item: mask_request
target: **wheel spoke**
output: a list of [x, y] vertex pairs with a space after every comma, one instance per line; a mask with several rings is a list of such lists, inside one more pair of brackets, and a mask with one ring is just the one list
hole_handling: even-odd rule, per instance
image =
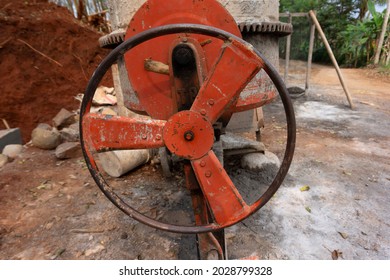
[[207, 117], [212, 124], [218, 119], [229, 106], [235, 103], [238, 98], [240, 93], [261, 68], [265, 65], [263, 61], [248, 45], [239, 44], [235, 41], [224, 43], [217, 60], [210, 72], [204, 83], [200, 89], [197, 97], [192, 105], [191, 110], [198, 112]]
[[164, 144], [162, 134], [166, 121], [136, 118], [132, 118], [89, 113], [83, 116], [83, 136], [90, 146], [94, 147], [98, 152], [111, 150], [130, 149], [145, 149], [162, 147]]
[[201, 159], [191, 161], [191, 163], [198, 181], [209, 206], [216, 223], [222, 226], [231, 224], [239, 220], [249, 214], [251, 207], [246, 204], [231, 180], [216, 156], [212, 150]]

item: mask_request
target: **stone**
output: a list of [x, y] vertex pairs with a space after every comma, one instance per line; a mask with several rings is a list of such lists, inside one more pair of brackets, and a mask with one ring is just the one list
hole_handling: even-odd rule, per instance
[[53, 123], [54, 127], [59, 128], [65, 127], [75, 123], [75, 114], [70, 112], [67, 110], [63, 108], [62, 108], [58, 114], [53, 118]]
[[73, 158], [81, 156], [81, 150], [80, 143], [78, 142], [65, 142], [67, 143], [60, 144], [56, 149], [55, 154], [58, 159], [64, 159]]
[[116, 116], [118, 115], [117, 112], [116, 113], [113, 109], [106, 107], [105, 106], [101, 112], [103, 115], [109, 115]]
[[0, 151], [3, 150], [4, 147], [11, 144], [23, 144], [21, 133], [19, 128], [12, 128], [14, 129], [10, 129], [0, 130]]
[[241, 159], [241, 164], [242, 168], [247, 169], [253, 171], [265, 171], [274, 173], [279, 169], [280, 165], [280, 161], [276, 155], [268, 151], [263, 152], [265, 153], [252, 153], [244, 155]]
[[18, 155], [22, 153], [23, 149], [23, 146], [19, 144], [13, 144], [5, 146], [2, 152], [2, 154], [8, 157], [9, 158], [15, 159]]
[[97, 254], [103, 251], [104, 249], [105, 251], [105, 247], [101, 244], [98, 244], [94, 247], [86, 250], [84, 254], [85, 254], [86, 257], [88, 257], [92, 255]]
[[37, 128], [40, 128], [46, 130], [51, 130], [54, 128], [48, 124], [44, 123], [39, 123], [37, 126]]
[[60, 132], [62, 140], [66, 142], [78, 142], [80, 138], [79, 133], [79, 125], [78, 123], [74, 123], [68, 127], [62, 129]]
[[225, 155], [229, 155], [242, 154], [250, 152], [263, 152], [265, 151], [265, 147], [263, 143], [253, 140], [248, 139], [232, 133], [227, 132], [226, 134], [222, 135], [221, 136], [222, 147], [224, 151]]
[[101, 86], [96, 89], [93, 99], [93, 105], [97, 106], [106, 105], [116, 105], [117, 103], [117, 97], [112, 94], [114, 94], [114, 90], [113, 88], [109, 88], [102, 86]]
[[55, 129], [49, 130], [39, 127], [38, 127], [33, 130], [32, 135], [32, 144], [36, 147], [47, 150], [51, 150], [56, 148], [61, 142], [61, 137], [59, 132]]
[[7, 164], [8, 162], [8, 157], [6, 155], [2, 154], [0, 154], [0, 168], [1, 168]]

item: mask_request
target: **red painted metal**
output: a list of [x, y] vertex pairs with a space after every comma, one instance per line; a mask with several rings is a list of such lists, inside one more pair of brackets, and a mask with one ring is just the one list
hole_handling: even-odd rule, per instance
[[212, 125], [199, 113], [188, 111], [181, 111], [170, 118], [164, 128], [163, 134], [165, 145], [172, 153], [177, 155], [186, 159], [196, 159], [203, 156], [211, 149], [214, 142], [214, 131]]
[[[295, 145], [295, 120], [292, 105], [287, 91], [275, 69], [266, 61], [258, 51], [254, 50], [246, 43], [233, 35], [212, 27], [189, 24], [175, 24], [152, 29], [130, 39], [109, 54], [95, 72], [86, 90], [80, 111], [81, 125], [81, 137], [82, 147], [87, 164], [95, 181], [108, 198], [118, 207], [127, 214], [144, 223], [154, 227], [175, 232], [200, 233], [211, 231], [216, 231], [239, 222], [266, 204], [271, 198], [279, 187], [286, 174], [291, 162]], [[184, 33], [199, 34], [212, 40], [225, 42], [220, 52], [216, 53], [217, 60], [213, 63], [208, 77], [204, 83], [197, 99], [192, 106], [191, 111], [174, 112], [168, 116], [169, 121], [160, 121], [107, 116], [89, 113], [94, 93], [104, 75], [117, 60], [128, 50], [142, 49], [144, 43], [157, 38], [173, 36]], [[256, 73], [261, 67], [267, 73], [281, 95], [286, 115], [288, 136], [284, 158], [278, 173], [269, 187], [253, 204], [247, 205], [232, 182], [211, 148], [214, 139], [211, 126], [221, 114], [229, 111], [234, 106], [235, 98], [239, 105], [240, 100], [237, 95], [248, 79]], [[94, 159], [94, 150], [150, 148], [164, 146], [170, 146], [171, 151], [176, 151], [178, 155], [191, 160], [191, 164], [213, 219], [209, 219], [207, 224], [192, 226], [183, 226], [166, 224], [150, 218], [137, 211], [121, 199], [107, 183], [99, 172]], [[236, 77], [227, 75], [221, 70], [232, 71], [224, 68], [237, 64], [239, 69], [238, 78], [231, 88], [224, 87], [224, 83], [228, 83]], [[152, 106], [159, 112], [163, 104], [162, 100], [157, 98]], [[191, 143], [199, 138], [203, 141], [194, 149], [189, 149]], [[221, 84], [223, 90], [214, 89]], [[195, 120], [195, 129], [190, 123]], [[211, 44], [207, 44], [202, 46], [206, 49]], [[243, 106], [251, 105], [242, 102]], [[247, 63], [241, 64], [240, 59]], [[235, 62], [229, 61], [231, 57]]]
[[[204, 196], [198, 182], [191, 164], [185, 163], [183, 167], [186, 181], [186, 187], [190, 192], [192, 200], [193, 211], [194, 213], [195, 223], [197, 226], [201, 226], [210, 223], [210, 214], [208, 206]], [[218, 252], [218, 259], [226, 259], [223, 248], [225, 247], [224, 241], [218, 241], [216, 237], [211, 233], [198, 233], [197, 236], [198, 249], [199, 259], [204, 260], [210, 259], [211, 252]], [[216, 233], [220, 233], [220, 235], [224, 236], [224, 229], [221, 230]]]
[[248, 215], [253, 209], [246, 204], [221, 164], [213, 151], [211, 151], [200, 159], [194, 160], [191, 162], [195, 173], [214, 218], [217, 223], [222, 226], [229, 224]]
[[212, 69], [210, 70], [209, 75], [200, 90], [197, 97], [192, 106], [191, 110], [202, 114], [209, 119], [210, 123], [215, 123], [222, 114], [234, 104], [235, 104], [241, 92], [263, 66], [263, 61], [249, 48], [233, 40], [230, 42], [226, 42], [222, 48]]
[[166, 121], [136, 118], [132, 118], [89, 113], [83, 117], [83, 132], [85, 141], [98, 152], [111, 150], [126, 149], [146, 149], [162, 147], [164, 144], [162, 136]]
[[[200, 44], [204, 44], [205, 54], [205, 61], [209, 70], [212, 66], [224, 42], [212, 37], [203, 35], [175, 34], [150, 40], [125, 54], [125, 61], [128, 75], [136, 96], [140, 100], [139, 105], [131, 102], [129, 97], [127, 106], [138, 111], [145, 111], [154, 118], [166, 120], [177, 112], [175, 97], [171, 90], [171, 85], [169, 76], [159, 74], [141, 70], [144, 68], [144, 60], [148, 58], [170, 65], [169, 51], [173, 41], [179, 38], [191, 37]], [[238, 27], [233, 18], [218, 1], [212, 0], [195, 0], [191, 1], [185, 0], [164, 1], [163, 3], [159, 0], [148, 0], [136, 13], [133, 17], [128, 27], [125, 39], [128, 39], [141, 32], [151, 28], [169, 24], [180, 23], [184, 23], [201, 24], [209, 26], [213, 26], [227, 31], [237, 36], [241, 35]]]
[[[172, 90], [172, 75], [168, 76], [143, 70], [145, 59], [152, 59], [171, 66], [170, 53], [173, 42], [178, 41], [189, 42], [196, 47], [196, 53], [202, 56], [197, 63], [202, 65], [198, 69], [203, 72], [199, 76], [200, 84], [209, 70], [214, 68], [225, 42], [214, 37], [202, 35], [181, 33], [157, 38], [144, 43], [140, 47], [136, 48], [125, 54], [125, 61], [129, 79], [134, 90], [129, 92], [131, 96], [125, 96], [125, 105], [131, 109], [140, 112], [144, 112], [153, 118], [166, 120], [176, 112], [180, 106], [180, 97], [176, 96], [177, 91]], [[242, 36], [236, 23], [232, 17], [218, 1], [212, 0], [180, 0], [166, 1], [163, 6], [159, 0], [149, 0], [137, 11], [128, 27], [125, 40], [141, 32], [154, 27], [176, 23], [187, 23], [202, 24], [219, 28], [240, 37]], [[245, 90], [245, 94], [238, 95], [237, 105], [231, 107], [225, 115], [229, 116], [233, 113], [256, 108], [269, 103], [278, 95], [274, 88], [266, 92], [259, 92], [257, 85], [263, 82], [261, 77], [256, 77]], [[237, 69], [225, 68], [225, 72], [240, 73]]]

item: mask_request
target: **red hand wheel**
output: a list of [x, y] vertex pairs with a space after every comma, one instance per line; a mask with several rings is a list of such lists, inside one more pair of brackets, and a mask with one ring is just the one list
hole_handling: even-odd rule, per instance
[[[150, 29], [138, 34], [127, 40], [111, 52], [103, 61], [92, 76], [85, 93], [80, 112], [80, 120], [81, 142], [84, 155], [88, 168], [100, 189], [118, 208], [131, 217], [143, 223], [162, 230], [184, 233], [201, 233], [219, 230], [239, 222], [251, 215], [265, 205], [275, 193], [285, 178], [292, 160], [295, 146], [295, 118], [292, 104], [285, 86], [277, 72], [263, 56], [249, 44], [237, 37], [222, 30], [208, 26], [192, 24], [173, 24]], [[190, 108], [174, 113], [166, 120], [101, 115], [90, 112], [95, 91], [105, 74], [116, 61], [128, 51], [151, 39], [172, 34], [201, 34], [223, 41], [222, 47], [215, 61]], [[224, 113], [236, 106], [241, 92], [250, 81], [262, 69], [266, 72], [278, 91], [283, 104], [287, 123], [287, 139], [284, 157], [276, 176], [266, 191], [253, 203], [249, 205], [245, 202], [212, 149], [215, 138], [213, 126]], [[106, 181], [101, 174], [94, 158], [95, 153], [115, 150], [148, 149], [166, 147], [171, 153], [189, 163], [186, 167], [192, 169], [206, 201], [211, 218], [207, 223], [193, 226], [170, 224], [153, 219], [141, 213], [122, 199]]]

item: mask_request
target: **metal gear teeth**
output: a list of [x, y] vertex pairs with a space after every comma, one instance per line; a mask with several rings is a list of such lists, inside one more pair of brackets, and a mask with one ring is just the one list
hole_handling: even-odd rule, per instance
[[278, 22], [269, 22], [253, 23], [243, 22], [238, 24], [239, 29], [243, 33], [270, 33], [275, 34], [282, 37], [282, 36], [286, 36], [292, 33], [293, 29], [292, 25], [288, 23]]
[[99, 38], [99, 43], [100, 47], [105, 48], [112, 49], [114, 48], [123, 42], [125, 37], [126, 32], [124, 29], [120, 29], [115, 31], [107, 35], [103, 36]]

